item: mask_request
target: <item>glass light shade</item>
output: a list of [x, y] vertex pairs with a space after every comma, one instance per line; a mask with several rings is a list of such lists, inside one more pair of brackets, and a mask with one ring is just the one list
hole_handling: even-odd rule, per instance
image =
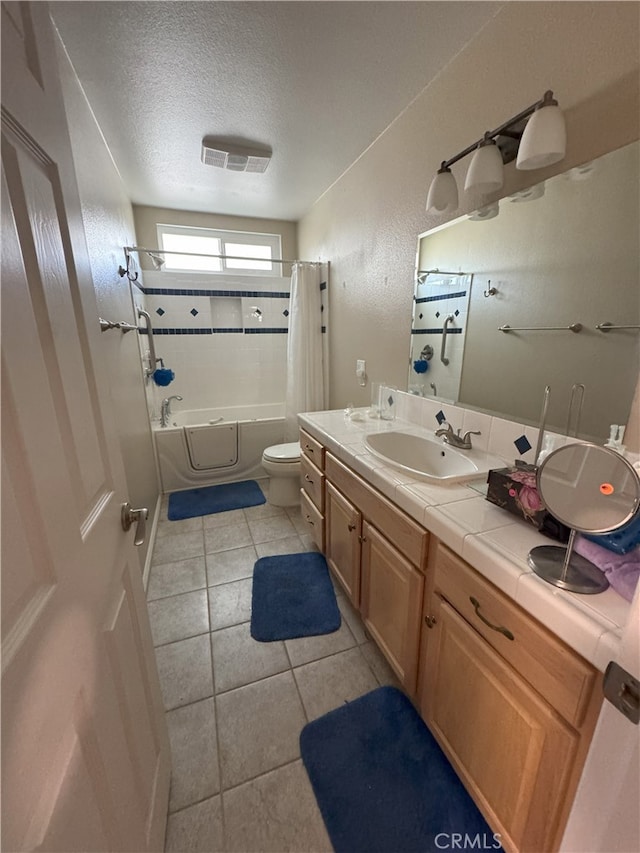
[[473, 156], [468, 169], [465, 181], [465, 190], [473, 189], [485, 194], [498, 190], [503, 186], [504, 180], [502, 157], [497, 145], [493, 143], [478, 146]]
[[429, 189], [426, 206], [427, 212], [437, 211], [441, 212], [447, 209], [454, 210], [458, 207], [458, 194], [457, 185], [454, 177], [449, 170], [439, 170], [435, 176]]
[[566, 129], [563, 113], [557, 105], [549, 105], [538, 108], [530, 118], [526, 126], [519, 146], [516, 167], [522, 170], [529, 170], [541, 168], [556, 163], [564, 158], [566, 151]]

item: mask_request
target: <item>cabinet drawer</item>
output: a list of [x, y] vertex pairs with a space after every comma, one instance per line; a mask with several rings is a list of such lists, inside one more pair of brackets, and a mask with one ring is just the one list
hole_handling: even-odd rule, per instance
[[325, 450], [324, 446], [301, 428], [300, 435], [301, 457], [308, 457], [319, 470], [324, 470], [324, 458]]
[[[439, 543], [437, 552], [434, 587], [475, 629], [508, 662], [568, 721], [577, 728], [581, 726], [590, 700], [597, 676], [594, 668], [447, 548]], [[503, 628], [512, 634], [512, 640], [496, 628]]]
[[308, 531], [319, 550], [324, 552], [324, 519], [322, 515], [314, 505], [305, 491], [301, 489], [301, 512], [302, 518], [308, 527]]
[[328, 480], [336, 485], [360, 510], [363, 516], [388, 538], [411, 563], [420, 568], [425, 567], [429, 535], [427, 531], [402, 512], [393, 504], [365, 483], [346, 466], [328, 452], [325, 459], [325, 472]]
[[303, 454], [301, 456], [301, 487], [307, 494], [320, 513], [324, 513], [324, 476], [320, 470], [310, 461], [308, 457]]

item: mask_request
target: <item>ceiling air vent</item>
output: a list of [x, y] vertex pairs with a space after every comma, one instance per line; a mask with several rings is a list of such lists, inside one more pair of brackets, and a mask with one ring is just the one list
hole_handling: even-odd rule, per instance
[[262, 173], [266, 171], [271, 158], [271, 149], [227, 143], [215, 138], [205, 137], [202, 143], [202, 160], [204, 164], [239, 172], [245, 172]]

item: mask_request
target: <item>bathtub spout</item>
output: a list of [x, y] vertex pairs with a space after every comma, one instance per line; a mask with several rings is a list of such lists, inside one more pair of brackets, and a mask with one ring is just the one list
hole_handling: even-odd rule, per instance
[[177, 395], [173, 395], [166, 398], [162, 401], [161, 408], [161, 413], [160, 417], [161, 427], [167, 427], [169, 423], [169, 420], [171, 401], [175, 399], [175, 400], [182, 401], [183, 400], [182, 396]]

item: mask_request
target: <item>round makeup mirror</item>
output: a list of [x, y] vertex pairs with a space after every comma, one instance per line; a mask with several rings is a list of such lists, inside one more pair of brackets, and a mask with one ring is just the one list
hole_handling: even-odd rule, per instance
[[594, 444], [570, 444], [553, 451], [540, 466], [537, 473], [537, 487], [543, 503], [550, 513], [570, 528], [571, 532], [567, 547], [551, 546], [538, 546], [529, 552], [528, 562], [534, 572], [546, 581], [563, 589], [584, 594], [594, 594], [605, 590], [609, 585], [604, 573], [583, 557], [572, 552], [576, 533], [603, 534], [617, 530], [632, 518], [640, 505], [640, 479], [631, 464], [615, 451]]

